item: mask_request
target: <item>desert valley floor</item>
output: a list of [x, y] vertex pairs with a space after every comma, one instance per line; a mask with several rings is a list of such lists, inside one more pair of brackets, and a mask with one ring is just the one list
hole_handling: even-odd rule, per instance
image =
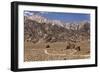
[[90, 49], [89, 42], [85, 41], [81, 41], [83, 42], [77, 43], [77, 45], [80, 45], [80, 51], [77, 51], [77, 50], [73, 48], [69, 49], [66, 49], [67, 42], [62, 42], [48, 43], [39, 43], [35, 44], [29, 43], [27, 42], [23, 44], [25, 44], [24, 49], [25, 47], [24, 54], [24, 61], [29, 61], [27, 62], [32, 61], [42, 61], [57, 60], [66, 60], [81, 59], [86, 59], [90, 58]]

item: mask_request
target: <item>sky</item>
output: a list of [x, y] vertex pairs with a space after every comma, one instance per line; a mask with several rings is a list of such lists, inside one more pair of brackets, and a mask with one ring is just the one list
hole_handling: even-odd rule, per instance
[[90, 14], [78, 13], [71, 13], [57, 12], [51, 12], [37, 11], [24, 11], [25, 16], [27, 14], [28, 15], [32, 15], [34, 13], [44, 17], [51, 20], [59, 20], [63, 22], [77, 22], [86, 21], [90, 21]]

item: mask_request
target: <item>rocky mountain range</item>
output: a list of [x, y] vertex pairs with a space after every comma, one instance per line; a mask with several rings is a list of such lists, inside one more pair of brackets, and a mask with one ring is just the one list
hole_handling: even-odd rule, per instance
[[27, 42], [37, 43], [46, 42], [44, 43], [48, 42], [52, 43], [53, 42], [65, 42], [67, 41], [76, 42], [84, 40], [84, 39], [88, 40], [90, 39], [89, 35], [90, 37], [90, 23], [86, 21], [80, 22], [81, 23], [76, 23], [72, 22], [74, 23], [67, 22], [65, 23], [61, 21], [57, 20], [51, 20], [46, 18], [39, 15], [34, 14], [31, 16], [24, 16], [24, 41]]

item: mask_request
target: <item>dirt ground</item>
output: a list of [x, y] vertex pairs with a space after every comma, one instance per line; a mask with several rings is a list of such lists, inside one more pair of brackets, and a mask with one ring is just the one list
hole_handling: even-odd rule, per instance
[[[75, 44], [80, 46], [80, 51], [78, 51], [75, 49], [74, 48], [66, 49], [66, 46], [69, 44], [66, 42], [62, 42], [48, 43], [38, 43], [34, 44], [29, 42], [25, 42], [24, 45], [25, 45], [24, 48], [25, 48], [24, 51], [24, 61], [29, 61], [27, 62], [32, 61], [43, 61], [58, 60], [66, 60], [81, 59], [86, 59], [90, 58], [90, 42], [88, 41], [82, 41], [78, 43]], [[47, 46], [48, 45], [50, 46]]]

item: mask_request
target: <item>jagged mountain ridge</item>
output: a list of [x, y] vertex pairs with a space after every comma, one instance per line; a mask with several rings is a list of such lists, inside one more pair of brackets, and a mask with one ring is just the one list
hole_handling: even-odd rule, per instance
[[79, 24], [71, 23], [64, 23], [60, 21], [56, 20], [50, 20], [38, 15], [33, 15], [31, 16], [24, 16], [24, 41], [36, 43], [43, 42], [52, 42], [50, 43], [55, 42], [62, 42], [71, 41], [75, 41], [79, 40], [78, 41], [83, 38], [88, 39], [89, 39], [90, 27], [90, 23], [86, 22], [83, 22]]

